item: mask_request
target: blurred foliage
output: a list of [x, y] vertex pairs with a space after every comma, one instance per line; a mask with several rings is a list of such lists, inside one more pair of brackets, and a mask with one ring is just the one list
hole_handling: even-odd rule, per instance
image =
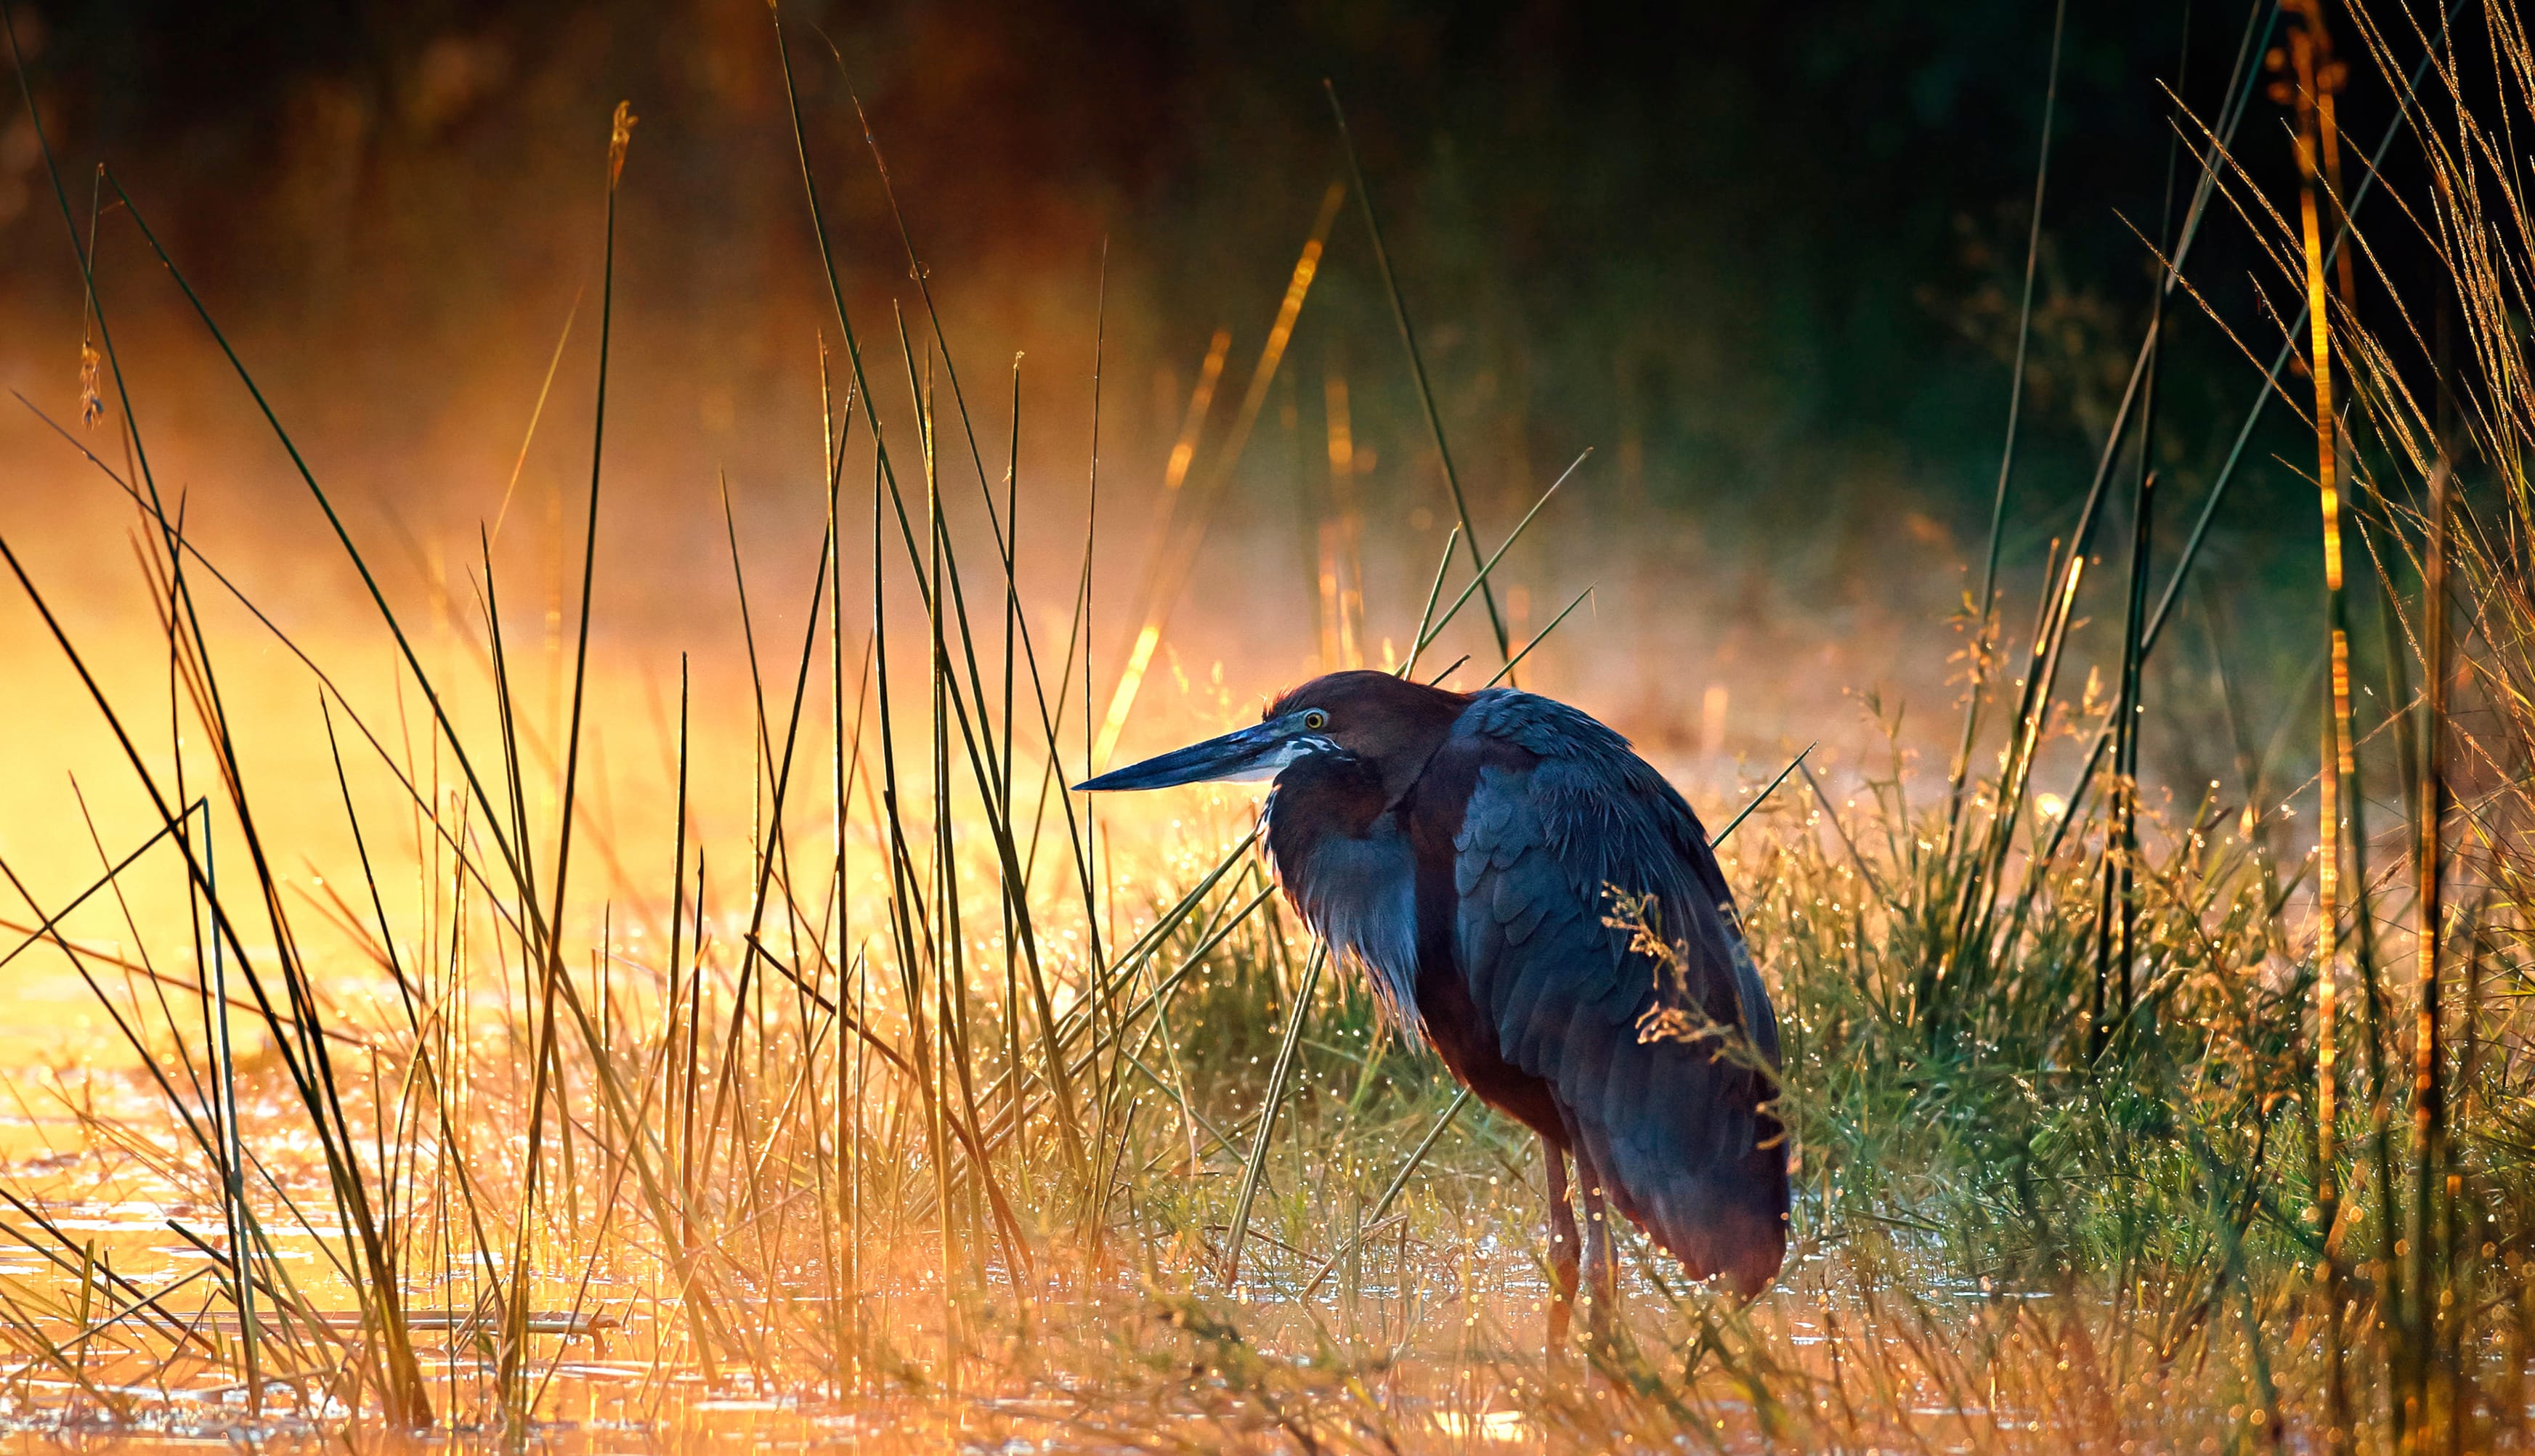
[[[1166, 350], [1191, 356], [1216, 323], [1256, 327], [1225, 280], [1277, 277], [1322, 186], [1337, 169], [1319, 78], [1348, 96], [1435, 364], [1473, 453], [1513, 453], [1509, 488], [1592, 442], [1614, 451], [1632, 500], [1711, 509], [1783, 492], [1809, 513], [1868, 463], [1930, 495], [1958, 536], [1976, 534], [1995, 468], [2052, 9], [1998, 0], [1935, 7], [1881, 0], [1759, 7], [1376, 4], [1076, 6], [970, 2], [791, 9], [827, 27], [853, 70], [946, 269], [1028, 237], [1078, 271], [1104, 233], [1150, 278]], [[314, 229], [391, 225], [475, 246], [523, 172], [548, 183], [557, 123], [632, 94], [652, 119], [646, 161], [677, 174], [691, 223], [784, 221], [794, 183], [777, 148], [740, 148], [734, 134], [773, 122], [781, 103], [757, 6], [729, 0], [645, 8], [354, 2], [215, 7], [103, 1], [36, 7], [41, 79], [64, 112], [69, 153], [107, 156], [150, 183], [188, 256], [216, 282], [304, 293], [323, 280], [272, 262], [315, 250]], [[2029, 458], [2034, 531], [2088, 462], [2146, 302], [2147, 250], [2117, 216], [2155, 231], [2170, 129], [2160, 80], [2211, 110], [2243, 24], [2234, 8], [2158, 5], [2081, 10], [2069, 24]], [[1389, 349], [1388, 320], [1352, 230], [1336, 246], [1326, 305], [1365, 322], [1358, 349]], [[0, 242], [12, 262], [52, 257], [52, 223], [22, 195]], [[2190, 350], [2177, 369], [2212, 368], [2233, 381], [2242, 365], [2224, 346]], [[463, 251], [416, 244], [439, 277], [394, 285], [431, 292]], [[2211, 273], [2240, 273], [2215, 241]], [[455, 198], [414, 177], [456, 176]]]

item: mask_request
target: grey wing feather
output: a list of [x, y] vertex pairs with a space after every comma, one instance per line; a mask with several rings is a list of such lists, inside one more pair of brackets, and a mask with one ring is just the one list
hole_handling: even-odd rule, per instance
[[1748, 1292], [1774, 1275], [1784, 1250], [1786, 1196], [1785, 1147], [1769, 1110], [1770, 1078], [1710, 1041], [1639, 1040], [1640, 1017], [1679, 996], [1661, 985], [1656, 961], [1628, 949], [1628, 934], [1605, 925], [1607, 886], [1656, 897], [1662, 932], [1682, 951], [1685, 991], [1709, 1020], [1739, 1031], [1773, 1068], [1779, 1054], [1776, 1023], [1704, 834], [1687, 804], [1615, 734], [1584, 715], [1529, 694], [1482, 693], [1454, 733], [1512, 742], [1536, 759], [1526, 767], [1481, 766], [1454, 844], [1458, 950], [1474, 1002], [1494, 1022], [1506, 1060], [1550, 1083], [1576, 1137], [1609, 1183], [1613, 1199], [1700, 1276], [1722, 1274]]

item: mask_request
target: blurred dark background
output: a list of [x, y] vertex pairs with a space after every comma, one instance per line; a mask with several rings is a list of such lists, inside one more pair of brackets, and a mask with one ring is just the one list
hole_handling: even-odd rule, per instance
[[[1108, 258], [1103, 577], [1134, 578], [1150, 496], [1211, 333], [1235, 332], [1218, 419], [1237, 394], [1326, 187], [1344, 173], [1321, 80], [1344, 97], [1483, 530], [1499, 535], [1577, 451], [1597, 452], [1519, 560], [1532, 631], [1581, 586], [1598, 586], [1589, 646], [1537, 670], [1661, 738], [1694, 716], [1709, 682], [1733, 685], [1736, 752], [1796, 733], [1849, 694], [1883, 690], [1944, 719], [1953, 611], [1981, 555], [1999, 460], [2054, 13], [2044, 0], [1612, 7], [1549, 3], [1057, 4], [788, 4], [793, 60], [866, 351], [907, 395], [889, 303], [920, 308], [826, 41], [832, 39], [885, 148], [975, 401], [1001, 441], [1010, 351], [1027, 350], [1026, 509], [1062, 536], [1030, 570], [1053, 592], [1070, 586], [1081, 519], [1090, 341], [1104, 239]], [[654, 575], [624, 598], [630, 622], [675, 623], [720, 568], [712, 472], [729, 469], [744, 530], [812, 542], [817, 484], [815, 332], [832, 327], [804, 213], [775, 47], [759, 0], [603, 6], [347, 1], [235, 5], [12, 0], [39, 104], [85, 230], [91, 167], [106, 160], [379, 527], [415, 541], [415, 571], [486, 520], [586, 474], [587, 318], [574, 335], [525, 486], [505, 486], [562, 320], [592, 275], [608, 107], [628, 96], [638, 113], [617, 279], [630, 495], [663, 508], [618, 542]], [[2007, 532], [2010, 620], [2023, 622], [2047, 543], [2072, 520], [2145, 320], [2176, 135], [2218, 111], [2250, 9], [2214, 0], [2069, 7], [2022, 444]], [[1449, 514], [1360, 219], [1348, 200], [1272, 403], [1209, 540], [1207, 561], [1273, 588], [1201, 590], [1178, 644], [1184, 657], [1256, 663], [1232, 693], [1309, 661], [1310, 514], [1326, 506], [1326, 380], [1350, 383], [1374, 637], [1405, 631]], [[2311, 488], [2268, 456], [2300, 438], [2279, 410], [2213, 535], [2197, 616], [2159, 670], [2203, 676], [2222, 645], [2251, 677], [2296, 681], [2305, 652], [2267, 644], [2274, 603], [2310, 610]], [[100, 285], [161, 358], [152, 381], [207, 440], [195, 480], [243, 492], [225, 529], [287, 560], [295, 498], [128, 227], [100, 229]], [[79, 278], [16, 88], [0, 131], [0, 373], [59, 418], [75, 412]], [[2158, 437], [2164, 541], [2180, 536], [2255, 390], [2243, 352], [2179, 298]], [[2280, 334], [2256, 296], [2287, 290], [2224, 201], [2194, 257], [2195, 283], [2265, 358]], [[100, 500], [46, 431], [11, 418], [0, 528], [29, 530]], [[2284, 110], [2257, 95], [2238, 141], [2255, 185], [2288, 196]], [[2373, 144], [2386, 107], [2356, 42], [2347, 125]], [[2127, 474], [2099, 544], [2128, 537]]]

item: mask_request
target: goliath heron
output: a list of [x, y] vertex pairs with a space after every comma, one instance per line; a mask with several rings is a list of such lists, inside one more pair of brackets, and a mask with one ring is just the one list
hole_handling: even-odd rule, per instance
[[[1789, 1188], [1783, 1131], [1771, 1106], [1778, 1046], [1775, 1019], [1703, 828], [1683, 798], [1615, 732], [1577, 709], [1517, 690], [1457, 693], [1368, 670], [1329, 673], [1284, 695], [1252, 726], [1095, 777], [1080, 788], [1111, 791], [1273, 777], [1264, 820], [1266, 846], [1289, 901], [1335, 952], [1352, 952], [1394, 1024], [1426, 1040], [1477, 1097], [1533, 1128], [1542, 1141], [1551, 1218], [1552, 1346], [1562, 1343], [1577, 1282], [1577, 1224], [1568, 1203], [1566, 1158], [1576, 1159], [1596, 1325], [1610, 1306], [1616, 1272], [1604, 1204], [1633, 1219], [1699, 1279], [1716, 1277], [1748, 1299], [1774, 1277], [1783, 1260]], [[1614, 893], [1644, 899], [1669, 956], [1636, 949], [1631, 930], [1606, 925]]]

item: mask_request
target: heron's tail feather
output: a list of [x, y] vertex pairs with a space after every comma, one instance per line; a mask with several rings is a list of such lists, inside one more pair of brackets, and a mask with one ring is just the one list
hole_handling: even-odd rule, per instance
[[1773, 1126], [1738, 1157], [1657, 1162], [1638, 1155], [1624, 1142], [1616, 1145], [1588, 1129], [1584, 1140], [1615, 1205], [1679, 1260], [1694, 1279], [1719, 1278], [1745, 1300], [1755, 1297], [1780, 1272], [1787, 1244], [1788, 1178], [1786, 1145]]

